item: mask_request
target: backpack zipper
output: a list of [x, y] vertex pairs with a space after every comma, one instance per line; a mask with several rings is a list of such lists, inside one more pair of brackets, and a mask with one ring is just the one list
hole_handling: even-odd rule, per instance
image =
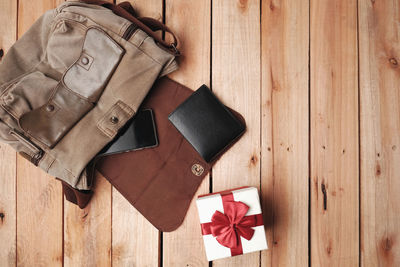
[[133, 23], [128, 26], [128, 27], [125, 31], [122, 37], [123, 39], [127, 40], [131, 39], [130, 38], [136, 30], [138, 27], [134, 24]]

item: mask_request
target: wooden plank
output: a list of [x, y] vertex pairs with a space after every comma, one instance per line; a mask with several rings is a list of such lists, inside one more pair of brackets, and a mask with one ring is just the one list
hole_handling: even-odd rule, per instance
[[400, 266], [399, 242], [400, 232], [400, 209], [398, 204], [400, 200], [398, 192], [400, 185], [400, 155], [399, 151], [400, 143], [400, 105], [399, 88], [400, 84], [399, 67], [400, 53], [399, 36], [400, 28], [398, 23], [400, 15], [399, 2], [395, 0], [383, 1], [373, 1], [359, 0], [359, 23], [360, 75], [360, 102], [361, 176], [361, 260], [362, 266]]
[[64, 205], [64, 266], [111, 266], [111, 186], [106, 179], [97, 173], [95, 179], [94, 194], [88, 205], [83, 209], [65, 200]]
[[41, 170], [33, 166], [24, 158], [18, 156], [17, 161], [17, 265], [24, 266], [62, 266], [62, 260], [63, 256], [62, 251], [62, 230], [63, 226], [62, 219], [62, 189], [59, 181], [57, 181], [52, 177], [47, 175]]
[[[163, 19], [163, 0], [128, 0], [132, 5], [135, 11], [140, 16], [142, 16], [151, 17], [160, 21], [164, 20]], [[126, 1], [127, 0], [117, 0], [117, 4], [118, 3]]]
[[[83, 209], [65, 200], [64, 201], [64, 266], [112, 266], [112, 257], [111, 253], [112, 241], [112, 187], [108, 181], [100, 174], [96, 172], [95, 183], [93, 190], [94, 194], [88, 205]], [[108, 1], [113, 3], [113, 0]]]
[[4, 144], [0, 144], [0, 186], [0, 240], [5, 240], [8, 242], [0, 242], [0, 266], [16, 266], [16, 152], [9, 146]]
[[[178, 36], [180, 44], [179, 48], [182, 54], [179, 58], [180, 70], [169, 75], [171, 78], [195, 90], [202, 84], [210, 85], [210, 29], [211, 19], [210, 14], [211, 0], [199, 1], [173, 0], [166, 0], [166, 23], [174, 32]], [[196, 204], [192, 201], [184, 222], [176, 231], [169, 233], [163, 233], [163, 266], [208, 266], [208, 262], [205, 254]], [[194, 197], [195, 200], [199, 194], [209, 193], [209, 178], [207, 175]]]
[[[246, 120], [247, 131], [244, 135], [217, 163], [213, 169], [213, 188], [214, 192], [246, 185], [260, 187], [260, 126], [261, 122], [260, 115], [260, 97], [260, 81], [261, 77], [260, 68], [260, 0], [237, 1], [233, 4], [231, 0], [221, 0], [212, 2], [212, 86], [215, 93], [225, 104], [241, 113]], [[251, 253], [213, 262], [213, 266], [260, 266], [260, 253]]]
[[[159, 263], [159, 250], [160, 234], [158, 230], [154, 227], [113, 187], [112, 196], [112, 262], [113, 266], [157, 266]], [[140, 16], [150, 16], [158, 19], [162, 18], [162, 0], [141, 0], [139, 1], [130, 1]]]
[[[5, 240], [8, 242], [0, 242], [0, 266], [16, 266], [16, 153], [12, 148], [4, 144], [0, 144], [0, 240]], [[0, 25], [3, 25], [0, 29], [0, 53], [6, 54], [11, 45], [16, 41], [17, 33], [17, 5], [16, 1], [10, 0], [5, 1], [0, 1]]]
[[309, 118], [308, 107], [308, 101], [309, 91], [308, 87], [309, 5], [308, 1], [286, 0], [282, 1], [262, 1], [262, 151], [261, 163], [262, 167], [262, 197], [269, 243], [270, 249], [262, 253], [262, 266], [308, 266], [308, 261], [308, 183], [309, 172], [308, 167], [308, 122]]
[[359, 262], [359, 183], [358, 128], [358, 83], [357, 76], [358, 72], [357, 37], [357, 0], [347, 1], [311, 0], [310, 34], [311, 38], [310, 56], [311, 82], [311, 215], [311, 264], [317, 266], [358, 266]]
[[16, 152], [9, 146], [4, 144], [0, 144], [0, 172], [1, 176], [0, 197], [0, 240], [5, 240], [8, 242], [0, 242], [0, 261], [2, 266], [16, 266]]
[[[22, 157], [18, 156], [17, 159], [17, 264], [23, 266], [62, 266], [62, 230], [63, 226], [62, 219], [62, 190], [60, 182], [49, 176]], [[46, 0], [37, 2], [26, 0], [20, 0], [18, 3], [18, 36], [19, 38], [34, 22], [38, 18], [46, 11], [57, 6], [54, 0]]]
[[[17, 34], [17, 2], [10, 0], [4, 0], [0, 2], [0, 22], [2, 26], [0, 29], [0, 47], [3, 51], [3, 55], [5, 55], [10, 47], [13, 45], [16, 40]], [[2, 55], [0, 58], [1, 59]]]
[[113, 187], [112, 216], [112, 266], [159, 266], [159, 240], [160, 235], [159, 231], [148, 222], [123, 196]]

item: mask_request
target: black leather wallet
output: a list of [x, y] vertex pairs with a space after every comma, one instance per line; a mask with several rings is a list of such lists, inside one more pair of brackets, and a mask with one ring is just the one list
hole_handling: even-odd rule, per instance
[[170, 121], [176, 128], [194, 148], [203, 158], [207, 163], [212, 161], [245, 131], [245, 125], [234, 116], [217, 98], [206, 85], [203, 85], [172, 112], [168, 117]]

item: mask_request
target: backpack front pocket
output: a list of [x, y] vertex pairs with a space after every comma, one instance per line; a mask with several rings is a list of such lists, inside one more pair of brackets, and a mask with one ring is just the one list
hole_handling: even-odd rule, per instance
[[106, 84], [120, 61], [124, 51], [114, 40], [101, 30], [96, 28], [89, 28], [86, 35], [81, 55], [79, 59], [68, 69], [63, 78], [64, 84], [71, 90], [92, 102], [96, 102], [100, 96]]
[[42, 143], [51, 148], [67, 133], [73, 125], [91, 109], [93, 108], [94, 104], [85, 99], [63, 86], [63, 84], [59, 83], [53, 95], [46, 104], [23, 115], [19, 121], [20, 126], [28, 136], [31, 136]]
[[23, 114], [19, 118], [19, 124], [21, 129], [29, 136], [39, 141], [48, 147], [53, 148], [70, 129], [88, 112], [92, 109], [99, 98], [123, 55], [124, 51], [114, 40], [101, 30], [96, 28], [89, 28], [86, 33], [85, 39], [80, 56], [64, 74], [61, 80], [55, 87], [53, 94], [48, 97], [46, 102], [39, 106]]
[[[23, 76], [7, 85], [0, 96], [0, 104], [3, 109], [17, 121], [24, 114], [43, 105], [50, 97], [58, 82], [38, 71], [34, 71]], [[13, 125], [10, 127], [14, 127], [17, 125]], [[5, 119], [2, 115], [3, 121]]]

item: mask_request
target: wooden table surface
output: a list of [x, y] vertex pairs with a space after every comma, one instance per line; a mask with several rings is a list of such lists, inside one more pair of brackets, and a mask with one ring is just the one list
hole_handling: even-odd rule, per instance
[[[134, 6], [142, 16], [151, 16], [164, 21], [175, 31], [181, 42], [180, 70], [169, 76], [194, 89], [204, 83], [210, 86], [221, 100], [244, 115], [249, 129], [240, 141], [222, 157], [198, 190], [198, 195], [246, 185], [260, 188], [269, 250], [208, 263], [205, 257], [196, 206], [192, 204], [183, 225], [176, 232], [161, 233], [150, 224], [103, 178], [99, 176], [92, 201], [83, 211], [63, 199], [60, 183], [32, 165], [5, 145], [0, 147], [0, 266], [252, 266], [400, 266], [400, 99], [399, 95], [400, 83], [400, 1], [394, 0], [135, 0]], [[47, 10], [55, 7], [63, 0], [0, 0], [0, 47], [5, 51]]]

